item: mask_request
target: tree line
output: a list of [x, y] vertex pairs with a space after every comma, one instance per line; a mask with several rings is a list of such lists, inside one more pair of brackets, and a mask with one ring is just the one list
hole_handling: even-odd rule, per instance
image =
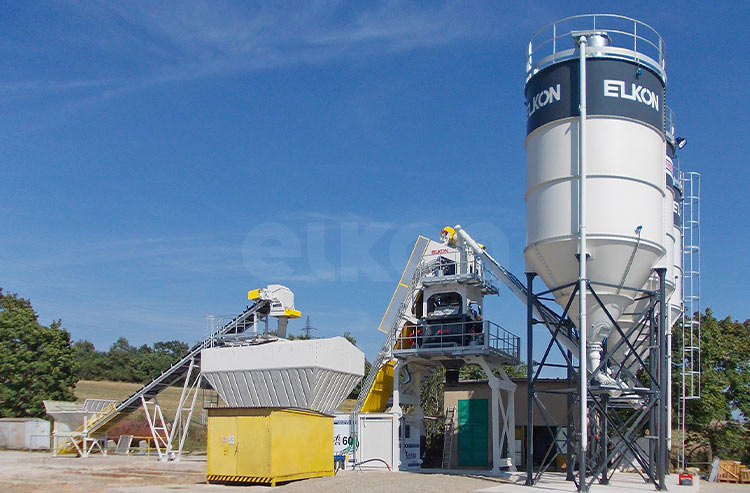
[[138, 383], [148, 383], [183, 357], [188, 352], [188, 344], [177, 340], [157, 342], [150, 346], [145, 344], [138, 347], [132, 346], [125, 337], [121, 337], [105, 351], [97, 351], [93, 343], [86, 340], [78, 341], [72, 344], [73, 355], [77, 363], [77, 376], [79, 380], [105, 380]]

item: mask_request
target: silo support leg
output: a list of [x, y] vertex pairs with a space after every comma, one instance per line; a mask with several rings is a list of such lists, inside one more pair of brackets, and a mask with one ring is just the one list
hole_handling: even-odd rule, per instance
[[667, 425], [668, 421], [667, 410], [667, 403], [671, 396], [667, 395], [668, 381], [670, 377], [670, 369], [667, 365], [668, 359], [668, 351], [672, 349], [666, 347], [666, 337], [668, 318], [666, 299], [666, 287], [665, 282], [666, 268], [658, 268], [656, 271], [659, 277], [659, 338], [658, 342], [659, 348], [659, 369], [660, 383], [659, 387], [660, 393], [659, 415], [658, 458], [658, 477], [660, 490], [667, 490], [665, 478], [667, 470], [667, 456], [668, 452], [667, 447]]
[[[501, 468], [508, 468], [515, 470], [514, 448], [515, 432], [515, 418], [513, 409], [514, 405], [513, 397], [516, 386], [509, 378], [502, 368], [498, 368], [501, 378], [495, 375], [491, 367], [484, 358], [480, 357], [470, 361], [479, 365], [488, 376], [488, 381], [491, 391], [491, 418], [492, 440], [492, 468], [495, 472]], [[506, 449], [509, 457], [504, 460], [501, 456], [504, 444], [507, 445]], [[501, 390], [506, 392], [507, 409], [501, 395]], [[502, 418], [502, 431], [499, 425]]]

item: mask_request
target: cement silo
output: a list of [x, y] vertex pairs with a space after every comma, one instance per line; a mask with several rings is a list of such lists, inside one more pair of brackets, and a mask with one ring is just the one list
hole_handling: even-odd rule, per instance
[[[674, 123], [673, 112], [666, 106], [665, 132], [666, 142], [665, 169], [665, 194], [663, 203], [664, 225], [664, 243], [666, 254], [656, 265], [666, 268], [666, 295], [669, 301], [669, 321], [667, 329], [667, 345], [671, 347], [671, 328], [682, 313], [682, 256], [681, 197], [682, 193], [679, 161], [675, 155], [677, 144], [674, 131]], [[622, 328], [627, 329], [637, 322], [637, 317], [647, 309], [650, 298], [641, 297], [623, 311], [617, 322]], [[633, 356], [627, 345], [619, 345], [619, 349], [611, 356], [617, 364], [629, 366], [632, 374], [636, 374], [638, 361]], [[654, 272], [641, 290], [645, 291], [657, 291], [659, 278]], [[644, 341], [648, 334], [640, 333], [639, 337], [634, 337], [633, 342], [643, 355], [649, 346]], [[617, 346], [621, 335], [615, 331], [610, 334], [607, 341], [610, 348]]]
[[[549, 289], [533, 296], [552, 296], [569, 321], [551, 329], [555, 338], [563, 329], [568, 330], [568, 340], [558, 339], [558, 345], [567, 359], [569, 382], [579, 381], [570, 393], [576, 395], [579, 411], [576, 453], [568, 448], [568, 456], [575, 453], [579, 469], [579, 488], [586, 489], [589, 475], [606, 477], [607, 468], [628, 449], [651, 480], [664, 487], [668, 395], [667, 328], [669, 321], [668, 296], [675, 290], [675, 250], [680, 241], [673, 226], [674, 187], [668, 181], [664, 160], [668, 155], [665, 127], [665, 93], [664, 44], [658, 33], [645, 23], [618, 15], [579, 15], [556, 22], [535, 33], [528, 46], [525, 91], [527, 110], [527, 185], [526, 189], [527, 229], [525, 256], [530, 293], [534, 275], [539, 275]], [[633, 436], [609, 410], [620, 407], [638, 409], [636, 426], [652, 438], [646, 451], [634, 444]], [[578, 377], [571, 377], [572, 357], [578, 358]], [[648, 387], [641, 383], [636, 371], [648, 372]], [[596, 437], [593, 453], [589, 448], [589, 436]], [[632, 358], [632, 372], [625, 368], [627, 358]], [[529, 328], [538, 322], [528, 313]], [[607, 443], [609, 435], [618, 440], [615, 445]], [[607, 425], [619, 430], [615, 436]], [[530, 472], [526, 483], [534, 483]], [[576, 328], [564, 327], [572, 321]]]
[[[649, 279], [657, 262], [666, 255], [663, 207], [666, 196], [664, 166], [665, 147], [664, 114], [665, 75], [662, 60], [622, 53], [628, 50], [611, 46], [611, 36], [605, 31], [591, 31], [586, 38], [586, 130], [581, 134], [579, 99], [579, 68], [581, 61], [571, 36], [566, 41], [572, 45], [567, 54], [530, 64], [525, 91], [528, 108], [526, 148], [527, 152], [527, 236], [525, 254], [527, 269], [538, 273], [549, 288], [561, 288], [553, 293], [559, 305], [566, 306], [579, 278], [578, 254], [582, 228], [586, 234], [587, 278], [601, 286], [596, 290], [609, 314], [589, 294], [586, 332], [590, 358], [597, 362], [602, 341], [612, 333], [613, 324], [637, 296], [637, 292]], [[581, 202], [579, 173], [579, 147], [584, 148], [586, 195]], [[574, 299], [568, 312], [573, 322], [579, 319], [579, 303]], [[616, 49], [616, 56], [609, 56]]]

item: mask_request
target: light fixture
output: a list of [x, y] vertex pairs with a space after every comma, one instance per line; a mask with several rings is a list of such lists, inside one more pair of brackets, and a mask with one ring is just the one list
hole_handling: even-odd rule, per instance
[[675, 140], [678, 149], [681, 149], [685, 147], [687, 143], [687, 139], [682, 137], [677, 137]]

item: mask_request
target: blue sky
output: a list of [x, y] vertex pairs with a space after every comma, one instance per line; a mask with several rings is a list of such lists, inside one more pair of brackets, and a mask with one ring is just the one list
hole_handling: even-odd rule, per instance
[[[588, 6], [578, 2], [298, 2], [1, 2], [0, 7], [0, 163], [0, 287], [31, 299], [44, 324], [60, 317], [74, 339], [88, 339], [104, 350], [120, 335], [135, 345], [173, 338], [194, 342], [202, 336], [205, 314], [235, 314], [246, 305], [246, 290], [279, 282], [295, 291], [297, 306], [326, 337], [350, 331], [371, 358], [383, 340], [376, 329], [417, 233], [437, 237], [443, 225], [461, 223], [520, 277], [523, 273], [525, 151], [524, 54], [529, 36], [543, 25], [568, 15], [597, 11], [629, 15], [649, 23], [661, 33], [667, 45], [668, 103], [675, 111], [678, 132], [690, 141], [680, 156], [685, 168], [702, 172], [702, 302], [721, 316], [749, 319], [750, 201], [748, 197], [748, 56], [750, 11], [744, 3], [597, 2]], [[487, 316], [521, 335], [526, 310], [505, 291], [486, 308]], [[304, 324], [304, 318], [289, 325], [294, 333]]]

